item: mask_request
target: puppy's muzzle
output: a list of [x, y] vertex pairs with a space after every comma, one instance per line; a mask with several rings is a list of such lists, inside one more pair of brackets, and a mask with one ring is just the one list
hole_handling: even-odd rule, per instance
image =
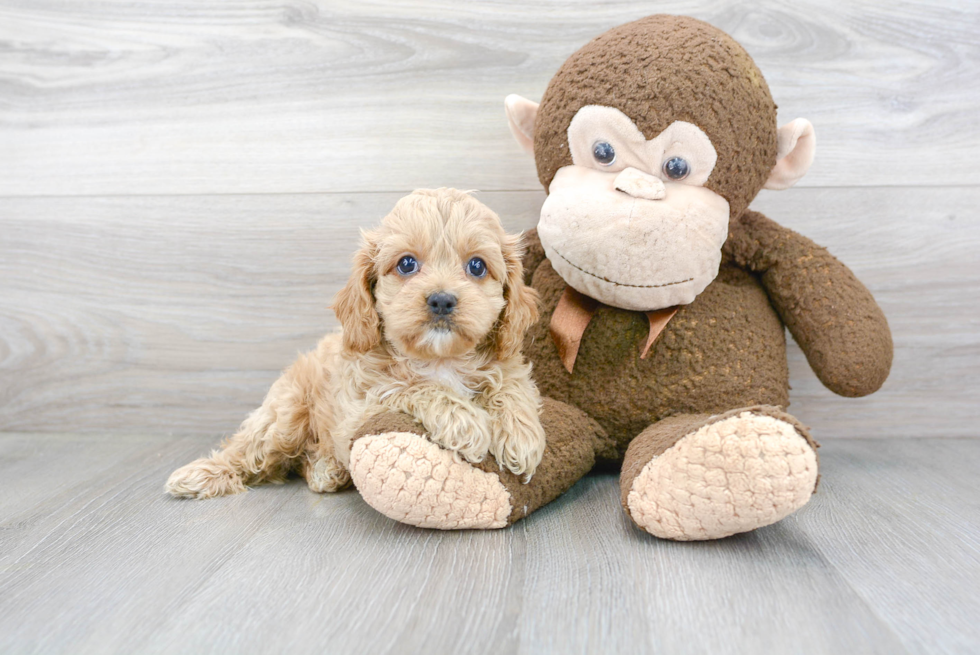
[[443, 317], [452, 314], [456, 307], [457, 303], [457, 299], [455, 295], [441, 291], [429, 295], [427, 299], [427, 304], [431, 313], [437, 317]]

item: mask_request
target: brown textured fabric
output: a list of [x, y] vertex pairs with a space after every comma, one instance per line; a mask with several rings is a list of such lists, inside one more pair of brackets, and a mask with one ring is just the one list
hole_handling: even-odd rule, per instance
[[[565, 369], [572, 374], [583, 335], [596, 311], [601, 303], [567, 286], [553, 311], [549, 325], [549, 331]], [[640, 359], [645, 359], [654, 343], [677, 311], [677, 306], [645, 313], [649, 324], [649, 332], [640, 354]]]
[[733, 225], [723, 253], [727, 260], [758, 275], [774, 307], [805, 354], [811, 367], [824, 385], [839, 395], [851, 397], [865, 396], [879, 389], [889, 374], [893, 356], [893, 344], [886, 318], [870, 293], [851, 271], [826, 250], [805, 237], [781, 226], [757, 212], [748, 211]]
[[746, 411], [765, 416], [769, 416], [791, 424], [816, 452], [820, 445], [812, 439], [807, 428], [794, 417], [776, 407], [768, 406], [757, 406], [736, 409], [717, 415], [700, 414], [671, 416], [652, 425], [638, 435], [631, 443], [624, 458], [620, 480], [621, 488], [621, 501], [628, 514], [627, 499], [635, 478], [654, 457], [662, 454], [684, 437], [707, 425], [713, 424]]
[[420, 435], [427, 435], [426, 431], [422, 424], [406, 413], [395, 411], [387, 411], [375, 415], [370, 418], [356, 431], [351, 443], [362, 437], [397, 432], [412, 433]]
[[[620, 445], [621, 455], [631, 439], [657, 420], [676, 414], [721, 413], [733, 408], [759, 405], [788, 406], [788, 375], [783, 324], [785, 320], [822, 381], [835, 392], [853, 395], [875, 391], [888, 374], [891, 358], [891, 337], [883, 315], [869, 292], [844, 265], [807, 239], [752, 211], [732, 222], [719, 275], [694, 302], [679, 309], [644, 361], [638, 357], [648, 330], [645, 314], [601, 306], [584, 334], [574, 372], [570, 375], [564, 368], [544, 327], [566, 285], [545, 259], [530, 271], [533, 285], [541, 295], [542, 321], [531, 328], [525, 342], [525, 353], [535, 366], [534, 376], [542, 394], [578, 407], [596, 420]], [[532, 249], [540, 242], [532, 229], [524, 238]]]
[[[510, 494], [512, 511], [507, 524], [511, 524], [558, 497], [594, 467], [597, 455], [610, 457], [615, 456], [616, 449], [600, 426], [580, 410], [546, 397], [543, 401], [541, 420], [546, 433], [547, 443], [542, 461], [531, 481], [525, 485], [521, 478], [506, 470], [501, 470], [491, 455], [473, 467], [495, 474]], [[421, 424], [406, 413], [391, 411], [379, 414], [368, 420], [355, 434], [354, 441], [362, 437], [393, 432], [405, 432], [425, 435], [426, 431]]]
[[[716, 280], [689, 305], [680, 307], [644, 360], [639, 358], [650, 328], [644, 313], [601, 306], [584, 333], [574, 372], [569, 374], [562, 364], [547, 327], [556, 303], [567, 285], [544, 259], [533, 272], [532, 283], [541, 296], [542, 320], [528, 331], [523, 352], [534, 364], [534, 378], [542, 394], [580, 408], [599, 423], [618, 444], [620, 458], [631, 440], [651, 424], [674, 414], [722, 413], [732, 408], [759, 405], [788, 406], [788, 378], [784, 329], [757, 277], [732, 265], [723, 266]], [[533, 230], [526, 235], [526, 242], [533, 248], [538, 239]]]
[[524, 281], [526, 285], [531, 285], [533, 276], [539, 265], [547, 259], [543, 246], [537, 234], [537, 229], [533, 228], [522, 233], [522, 243], [524, 247], [523, 268]]
[[608, 450], [609, 442], [600, 426], [578, 409], [547, 398], [543, 402], [541, 420], [547, 436], [547, 443], [543, 459], [531, 481], [526, 484], [517, 476], [506, 470], [501, 470], [492, 456], [475, 465], [479, 469], [496, 474], [511, 495], [512, 512], [508, 520], [510, 525], [558, 497], [593, 468], [598, 453]]
[[614, 28], [599, 36], [569, 57], [552, 79], [542, 99], [534, 127], [535, 159], [541, 184], [547, 189], [558, 169], [572, 163], [567, 142], [567, 130], [576, 112], [585, 105], [599, 105], [617, 108], [631, 118], [647, 139], [654, 138], [676, 119], [693, 123], [707, 134], [719, 155], [714, 169], [705, 186], [729, 200], [732, 218], [740, 215], [763, 186], [776, 161], [776, 108], [763, 76], [745, 50], [727, 34], [702, 21], [682, 16], [654, 15]]

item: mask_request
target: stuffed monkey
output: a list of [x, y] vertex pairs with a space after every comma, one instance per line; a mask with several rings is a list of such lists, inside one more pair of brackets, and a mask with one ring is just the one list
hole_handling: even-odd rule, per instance
[[784, 328], [788, 328], [820, 380], [838, 395], [856, 397], [876, 392], [887, 377], [893, 356], [888, 322], [871, 295], [851, 271], [820, 246], [747, 207], [761, 189], [788, 189], [806, 173], [814, 156], [814, 130], [803, 118], [776, 128], [776, 108], [762, 74], [744, 49], [722, 31], [693, 18], [657, 15], [614, 28], [571, 55], [551, 81], [539, 105], [514, 95], [504, 102], [512, 131], [520, 144], [534, 155], [540, 181], [548, 192], [537, 229], [526, 235], [525, 278], [541, 295], [542, 319], [527, 335], [525, 350], [544, 400], [542, 419], [549, 444], [535, 476], [527, 484], [491, 460], [472, 466], [425, 440], [423, 429], [405, 415], [383, 414], [362, 427], [351, 456], [352, 478], [366, 501], [395, 520], [435, 529], [506, 527], [557, 497], [600, 462], [619, 463], [622, 506], [637, 526], [658, 537], [679, 540], [715, 539], [774, 523], [806, 504], [818, 484], [817, 446], [804, 426], [790, 414]]

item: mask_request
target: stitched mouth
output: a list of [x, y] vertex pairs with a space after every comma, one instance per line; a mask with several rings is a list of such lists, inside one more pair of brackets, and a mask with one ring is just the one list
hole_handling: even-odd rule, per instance
[[600, 276], [588, 271], [572, 262], [556, 249], [552, 248], [563, 260], [576, 269], [592, 277], [613, 285], [634, 288], [659, 288], [677, 285], [693, 281], [694, 277], [673, 282], [658, 284], [643, 285], [623, 283]]

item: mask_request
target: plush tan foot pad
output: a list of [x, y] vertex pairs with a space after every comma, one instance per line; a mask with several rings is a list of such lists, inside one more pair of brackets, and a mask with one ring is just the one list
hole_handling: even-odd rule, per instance
[[745, 412], [707, 425], [684, 437], [673, 446], [647, 464], [633, 482], [627, 501], [629, 512], [636, 523], [655, 536], [675, 540], [704, 540], [721, 538], [774, 523], [806, 504], [815, 488], [818, 470], [815, 452], [791, 424], [769, 416]]
[[393, 432], [380, 435], [369, 435], [356, 440], [351, 451], [350, 472], [355, 485], [366, 502], [383, 514], [400, 522], [420, 527], [442, 529], [484, 529], [505, 527], [511, 510], [510, 495], [497, 476], [474, 468], [450, 452], [413, 433]]

